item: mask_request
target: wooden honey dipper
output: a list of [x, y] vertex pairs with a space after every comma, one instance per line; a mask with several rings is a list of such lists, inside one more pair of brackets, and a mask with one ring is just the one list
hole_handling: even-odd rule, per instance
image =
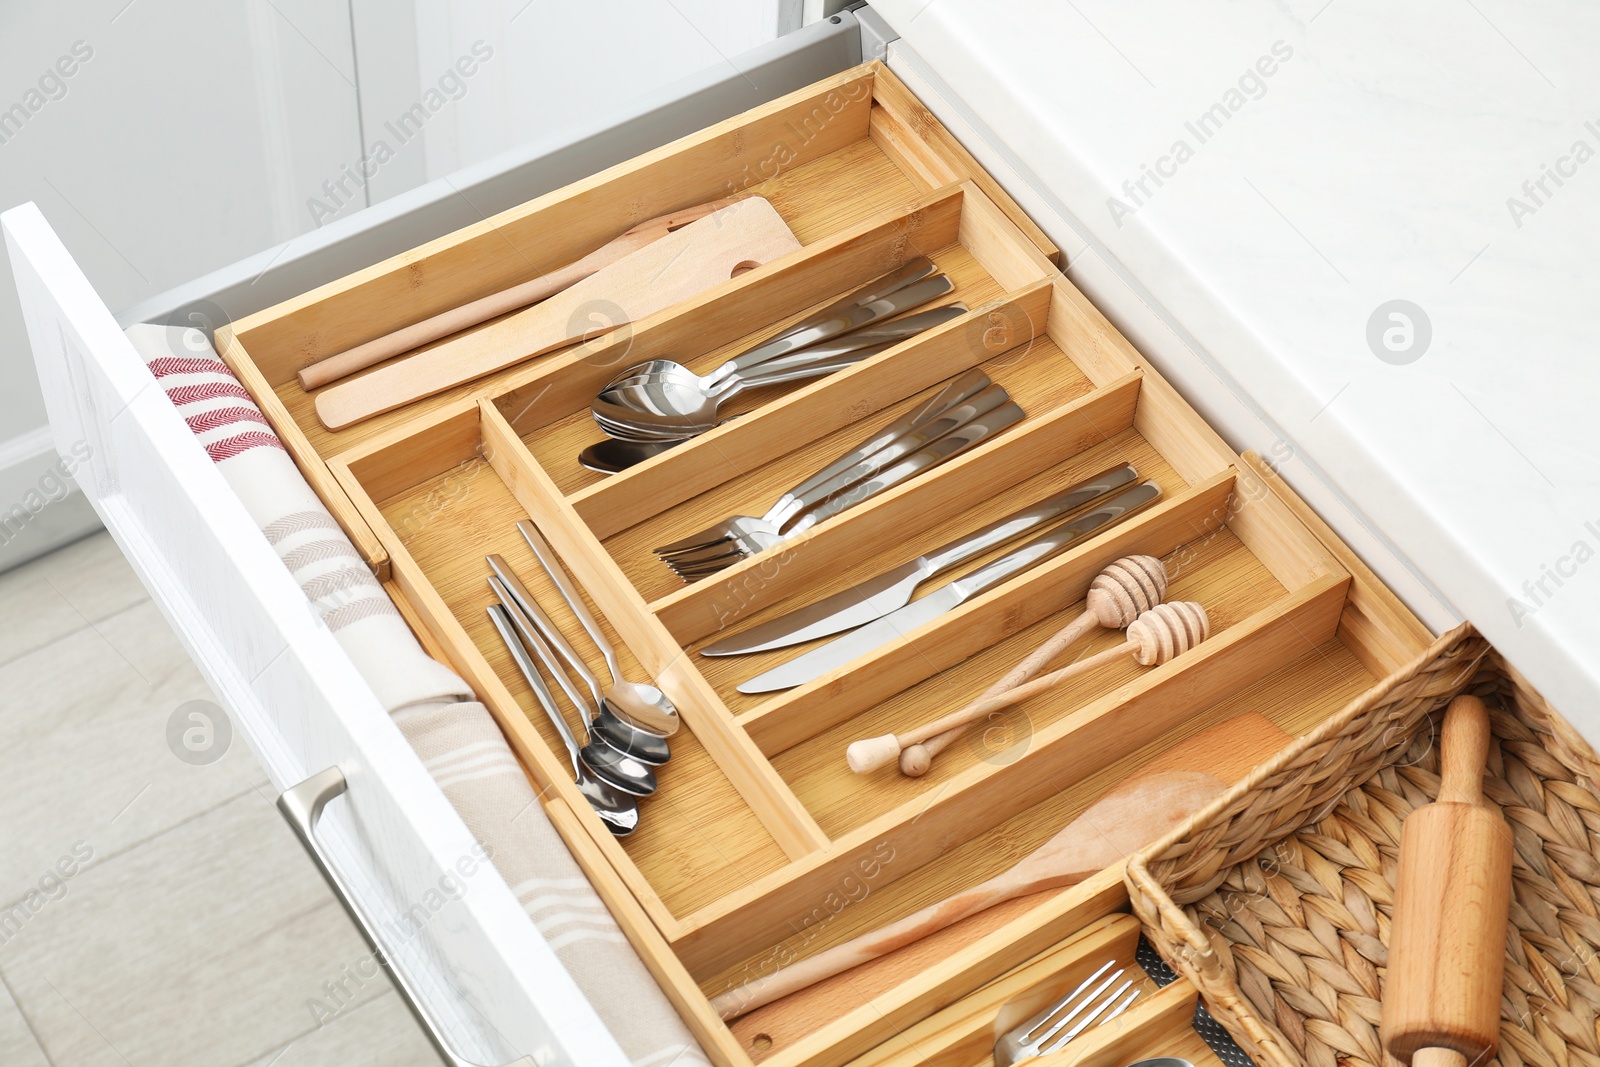
[[[1118, 558], [1099, 573], [1092, 582], [1085, 599], [1086, 610], [1054, 635], [982, 694], [978, 699], [986, 700], [1026, 682], [1074, 643], [1097, 628], [1126, 629], [1142, 613], [1154, 607], [1164, 599], [1169, 580], [1166, 569], [1158, 558], [1146, 554]], [[963, 724], [920, 743], [911, 745], [901, 752], [899, 762], [901, 772], [910, 777], [919, 777], [927, 772], [934, 757], [959, 738], [970, 724]]]
[[1202, 642], [1209, 634], [1209, 621], [1203, 607], [1194, 601], [1162, 603], [1140, 614], [1127, 628], [1127, 641], [1061, 669], [972, 704], [903, 735], [888, 734], [852, 743], [847, 750], [848, 765], [858, 773], [867, 773], [896, 759], [907, 746], [924, 742], [948, 730], [964, 726], [998, 710], [1030, 698], [1076, 676], [1081, 675], [1130, 653], [1141, 666], [1163, 665]]

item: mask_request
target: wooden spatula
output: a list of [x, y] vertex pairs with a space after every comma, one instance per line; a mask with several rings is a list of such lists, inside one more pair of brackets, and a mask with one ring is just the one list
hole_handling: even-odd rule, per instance
[[382, 413], [579, 341], [599, 328], [607, 330], [654, 313], [728, 280], [741, 269], [761, 265], [801, 247], [775, 209], [762, 197], [749, 197], [665, 236], [535, 306], [354, 379], [330, 387], [315, 398], [318, 417], [329, 430], [339, 430]]
[[982, 883], [872, 932], [850, 940], [715, 997], [711, 1004], [725, 1020], [732, 1018], [904, 946], [984, 910], [1023, 895], [1073, 885], [1162, 836], [1224, 791], [1224, 783], [1214, 776], [1196, 771], [1174, 770], [1149, 775], [1110, 791], [1052, 838], [1008, 870]]
[[735, 202], [731, 199], [722, 199], [673, 212], [641, 222], [578, 260], [520, 284], [445, 311], [316, 362], [297, 373], [303, 389], [310, 391], [396, 356], [507, 313], [543, 301], [663, 237]]

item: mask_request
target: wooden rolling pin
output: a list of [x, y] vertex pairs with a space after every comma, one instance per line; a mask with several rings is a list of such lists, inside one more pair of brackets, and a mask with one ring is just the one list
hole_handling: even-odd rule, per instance
[[310, 391], [405, 352], [555, 295], [611, 264], [678, 229], [734, 202], [728, 198], [672, 212], [642, 222], [576, 261], [528, 281], [446, 311], [321, 360], [297, 372], [303, 389]]
[[1498, 1047], [1514, 838], [1501, 815], [1483, 802], [1481, 784], [1491, 737], [1487, 711], [1478, 697], [1456, 696], [1447, 710], [1441, 735], [1441, 787], [1436, 803], [1413, 811], [1403, 823], [1380, 1033], [1390, 1054], [1417, 1067], [1464, 1067], [1486, 1061]]
[[1076, 884], [1160, 837], [1220, 794], [1226, 787], [1217, 777], [1196, 771], [1169, 771], [1134, 780], [1106, 794], [1054, 836], [1004, 873], [879, 929], [847, 941], [717, 996], [711, 1003], [723, 1019], [730, 1019], [921, 939], [970, 916], [1020, 896]]

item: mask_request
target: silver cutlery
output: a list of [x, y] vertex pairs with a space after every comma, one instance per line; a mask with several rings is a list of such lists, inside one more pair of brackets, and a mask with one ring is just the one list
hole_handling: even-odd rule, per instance
[[623, 677], [615, 649], [603, 632], [557, 556], [533, 523], [521, 520], [517, 527], [540, 563], [603, 657], [613, 681], [612, 686], [603, 689], [599, 696], [621, 716], [639, 728], [666, 737], [676, 733], [680, 725], [677, 709], [659, 688], [651, 684], [628, 681]]
[[997, 385], [936, 421], [933, 429], [911, 429], [906, 437], [917, 450], [902, 458], [896, 441], [845, 474], [817, 483], [815, 476], [783, 496], [763, 516], [734, 516], [689, 537], [654, 550], [683, 580], [692, 582], [742, 559], [769, 549], [832, 516], [965, 451], [1022, 419], [1023, 413]]
[[1193, 1063], [1185, 1058], [1173, 1056], [1161, 1056], [1148, 1058], [1137, 1061], [1127, 1067], [1196, 1067]]
[[[810, 499], [811, 491], [854, 467], [864, 467], [864, 476], [875, 473], [890, 461], [874, 466], [867, 460], [898, 439], [930, 423], [989, 388], [993, 383], [980, 371], [969, 371], [947, 385], [931, 398], [913, 409], [875, 435], [787, 492], [768, 510], [771, 515], [791, 516], [798, 501]], [[670, 557], [680, 552], [708, 549], [730, 538], [719, 525], [654, 550]]]
[[687, 439], [705, 432], [717, 425], [719, 406], [748, 390], [828, 375], [858, 364], [922, 332], [965, 315], [966, 305], [958, 303], [905, 317], [880, 326], [857, 330], [834, 340], [761, 363], [749, 372], [696, 376], [674, 362], [658, 360], [640, 366], [657, 369], [609, 386], [591, 403], [592, 415], [605, 433], [614, 438], [645, 441]]
[[703, 656], [725, 656], [755, 653], [791, 646], [850, 630], [873, 621], [910, 603], [915, 589], [924, 582], [984, 552], [1018, 538], [1044, 524], [1072, 513], [1138, 478], [1133, 465], [1121, 465], [1083, 481], [1054, 496], [1008, 516], [853, 587], [701, 649]]
[[[1024, 414], [1019, 406], [1007, 400], [972, 418], [963, 415], [959, 425], [935, 438], [913, 453], [864, 480], [833, 480], [812, 491], [780, 524], [783, 533], [769, 544], [764, 528], [753, 528], [746, 522], [734, 536], [701, 549], [679, 551], [666, 559], [674, 571], [687, 581], [695, 581], [784, 540], [794, 537], [815, 525], [973, 447], [989, 437], [1022, 420]], [[1005, 391], [993, 387], [1003, 397]], [[821, 501], [813, 506], [808, 501]]]
[[766, 693], [805, 684], [919, 628], [1005, 580], [1064, 551], [1093, 532], [1152, 504], [1160, 495], [1160, 486], [1148, 481], [1122, 493], [1079, 518], [1059, 526], [957, 580], [948, 583], [921, 598], [738, 685], [738, 691], [748, 694]]
[[[909, 309], [916, 304], [890, 298], [910, 287], [921, 286], [914, 299], [923, 303], [952, 290], [954, 286], [941, 276], [930, 285], [937, 268], [927, 257], [916, 257], [801, 321], [768, 341], [725, 362], [708, 376], [714, 379], [744, 371], [759, 364]], [[670, 361], [654, 361], [625, 369], [601, 390], [602, 397], [614, 387], [639, 376], [645, 367], [681, 366]]]
[[535, 626], [545, 644], [555, 650], [582, 679], [589, 688], [594, 701], [589, 706], [589, 731], [609, 747], [651, 765], [668, 763], [670, 756], [665, 733], [642, 725], [604, 698], [604, 691], [593, 673], [516, 576], [497, 553], [486, 557], [495, 576], [489, 579], [490, 586], [503, 601], [507, 598]]
[[1110, 960], [1066, 996], [999, 1038], [994, 1049], [995, 1067], [1006, 1067], [1059, 1050], [1090, 1027], [1106, 1024], [1126, 1010], [1141, 991], [1134, 987], [1133, 979], [1118, 981], [1124, 973], [1123, 967], [1102, 978], [1116, 964]]
[[[653, 768], [597, 739], [592, 732], [578, 752], [582, 760], [596, 776], [618, 789], [636, 796], [647, 796], [656, 792], [658, 785]], [[503, 585], [495, 590], [508, 617], [526, 649], [531, 650], [545, 669], [556, 681], [582, 718], [587, 719], [584, 713], [587, 705], [583, 697], [561, 668], [555, 655], [536, 628], [514, 599], [508, 596]], [[498, 584], [498, 579], [491, 579], [491, 583]]]
[[619, 790], [596, 776], [584, 762], [579, 745], [518, 636], [507, 611], [501, 604], [488, 606], [488, 614], [538, 701], [556, 728], [568, 751], [578, 790], [615, 836], [626, 836], [637, 828], [639, 817], [637, 797]]

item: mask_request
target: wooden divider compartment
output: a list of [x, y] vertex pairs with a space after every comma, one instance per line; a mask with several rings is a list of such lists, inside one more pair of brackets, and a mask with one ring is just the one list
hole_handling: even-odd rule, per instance
[[[551, 818], [657, 979], [718, 1064], [830, 1067], [849, 1061], [1091, 925], [1126, 907], [1119, 863], [1070, 889], [1016, 901], [724, 1026], [707, 999], [736, 982], [839, 942], [1005, 869], [1131, 774], [1195, 765], [1234, 781], [1284, 736], [1301, 734], [1426, 646], [1431, 636], [1258, 459], [1233, 453], [1053, 265], [1037, 234], [886, 71], [870, 65], [604, 174], [238, 326], [229, 356], [300, 437], [296, 458], [328, 456], [327, 484], [384, 561], [414, 623], [487, 702], [539, 788]], [[412, 318], [515, 280], [515, 257], [495, 245], [547, 240], [548, 267], [632, 219], [708, 198], [761, 153], [752, 147], [832, 95], [845, 102], [783, 169], [760, 182], [806, 247], [655, 317], [333, 436], [310, 424], [291, 375], [304, 355], [334, 350], [393, 326], [392, 302], [415, 281]], [[835, 672], [784, 693], [744, 698], [736, 681], [800, 650], [722, 661], [695, 655], [710, 639], [845, 587], [1105, 468], [1128, 461], [1164, 487], [1159, 503]], [[929, 253], [955, 280], [972, 313], [827, 379], [751, 396], [740, 419], [608, 480], [577, 469], [576, 450], [595, 438], [587, 400], [618, 368], [649, 357], [679, 358], [701, 371], [915, 252]], [[602, 665], [513, 529], [524, 516], [536, 519], [620, 644], [630, 678], [655, 680], [679, 708], [685, 724], [634, 837], [613, 839], [573, 787], [566, 757], [486, 620], [485, 552], [501, 552], [598, 672]], [[963, 703], [1078, 611], [1091, 578], [1114, 557], [1157, 554], [1173, 573], [1172, 598], [1199, 598], [1213, 615], [1213, 637], [1172, 663], [1151, 669], [1116, 663], [1022, 705], [1000, 725], [1014, 731], [986, 749], [955, 745], [924, 779], [850, 774], [842, 758], [849, 739], [909, 727]], [[1015, 394], [1029, 417], [968, 454], [691, 587], [675, 582], [647, 549], [735, 511], [758, 514], [778, 493], [957, 373], [980, 365]], [[1137, 1020], [1166, 1026], [1176, 993]], [[1208, 731], [1231, 719], [1241, 743], [1221, 746]], [[1118, 639], [1103, 633], [1070, 653], [1083, 655]]]
[[[569, 263], [645, 219], [734, 194], [768, 197], [798, 239], [807, 246], [900, 212], [903, 207], [952, 184], [971, 181], [1047, 257], [1058, 255], [1054, 245], [885, 66], [872, 61], [718, 124], [217, 329], [217, 348], [259, 404], [296, 461], [359, 548], [381, 573], [386, 564], [383, 547], [327, 470], [327, 459], [398, 427], [503, 386], [524, 368], [512, 368], [334, 433], [322, 426], [295, 374], [317, 360]], [[787, 256], [719, 288], [755, 283], [787, 270]], [[534, 363], [557, 367], [584, 360], [588, 350], [580, 346], [539, 358]], [[677, 313], [671, 309], [633, 324], [634, 330]]]

